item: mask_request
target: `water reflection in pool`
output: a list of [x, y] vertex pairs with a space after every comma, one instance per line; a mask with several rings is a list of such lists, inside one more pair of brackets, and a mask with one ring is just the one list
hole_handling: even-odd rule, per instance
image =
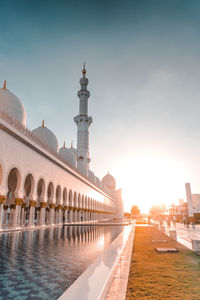
[[36, 300], [43, 299], [57, 299], [80, 275], [104, 250], [118, 235], [123, 230], [123, 226], [67, 226], [63, 227], [52, 228], [10, 233], [0, 235], [0, 299], [32, 299]]

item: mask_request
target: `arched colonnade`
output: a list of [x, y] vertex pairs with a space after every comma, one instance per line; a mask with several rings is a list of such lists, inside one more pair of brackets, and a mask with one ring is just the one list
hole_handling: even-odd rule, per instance
[[111, 207], [94, 199], [80, 193], [66, 186], [62, 186], [53, 182], [55, 181], [46, 182], [44, 178], [40, 177], [36, 182], [32, 173], [28, 173], [23, 179], [18, 168], [13, 166], [5, 175], [1, 163], [0, 165], [0, 190], [4, 176], [6, 176], [6, 191], [4, 194], [0, 193], [0, 228], [11, 227], [23, 227], [27, 226], [31, 227], [39, 225], [49, 225], [70, 223], [93, 222], [103, 219], [110, 219], [114, 217]]

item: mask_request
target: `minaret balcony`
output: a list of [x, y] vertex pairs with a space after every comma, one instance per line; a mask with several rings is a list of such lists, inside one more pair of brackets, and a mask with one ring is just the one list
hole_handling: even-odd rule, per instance
[[82, 89], [84, 90], [79, 90], [77, 96], [78, 94], [79, 99], [81, 96], [84, 96], [88, 98], [90, 97], [90, 92], [86, 90]]
[[81, 115], [77, 115], [79, 116], [74, 117], [74, 121], [77, 125], [82, 122], [88, 123], [89, 127], [92, 122], [93, 121], [91, 116]]

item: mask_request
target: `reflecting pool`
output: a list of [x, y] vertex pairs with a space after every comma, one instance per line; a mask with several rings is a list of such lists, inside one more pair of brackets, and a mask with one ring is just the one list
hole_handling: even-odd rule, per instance
[[17, 299], [22, 300], [57, 299], [104, 250], [123, 230], [123, 226], [65, 226], [51, 228], [0, 234], [0, 299]]

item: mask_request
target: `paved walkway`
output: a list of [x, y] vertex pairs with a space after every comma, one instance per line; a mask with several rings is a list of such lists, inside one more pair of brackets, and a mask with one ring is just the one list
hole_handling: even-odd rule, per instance
[[[169, 230], [171, 230], [175, 229], [177, 233], [177, 241], [179, 242], [191, 250], [193, 250], [192, 247], [192, 239], [195, 240], [200, 240], [200, 225], [195, 225], [195, 227], [194, 227], [191, 225], [189, 225], [189, 228], [185, 225], [181, 223], [177, 223], [173, 224], [172, 221], [169, 227], [165, 221], [163, 224], [163, 225], [165, 228], [165, 232], [168, 236], [169, 234]], [[160, 230], [160, 225], [159, 228]]]

